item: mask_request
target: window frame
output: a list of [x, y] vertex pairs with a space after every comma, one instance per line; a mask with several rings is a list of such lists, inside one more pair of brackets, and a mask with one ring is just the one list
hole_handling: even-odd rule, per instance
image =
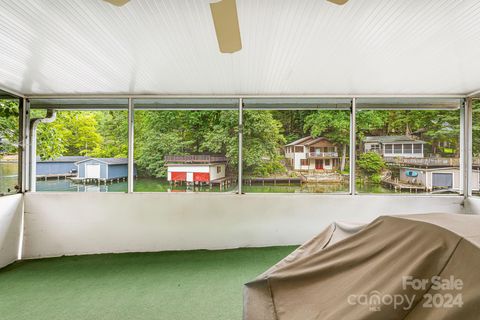
[[[347, 96], [340, 97], [351, 101], [351, 116], [350, 125], [353, 130], [350, 130], [351, 135], [350, 140], [350, 154], [352, 159], [356, 152], [355, 148], [356, 144], [356, 111], [364, 109], [361, 99], [368, 99], [372, 100], [383, 99], [423, 100], [436, 99], [442, 105], [441, 100], [463, 100], [461, 110], [461, 129], [460, 146], [463, 150], [460, 153], [461, 172], [463, 196], [471, 196], [472, 168], [472, 156], [469, 152], [471, 149], [471, 135], [472, 131], [471, 124], [471, 104], [472, 98], [468, 98], [460, 95], [454, 96], [437, 96], [424, 98], [391, 96], [386, 97], [364, 96], [355, 97]], [[21, 96], [24, 102], [24, 111], [22, 115], [22, 123], [25, 124], [21, 133], [23, 145], [28, 145], [28, 141], [24, 138], [25, 134], [28, 130], [30, 103], [29, 99], [44, 98], [43, 96]], [[173, 97], [186, 99], [195, 98], [195, 96], [141, 95], [110, 95], [109, 99], [114, 98], [123, 99], [127, 98], [133, 102], [137, 99], [164, 98], [169, 98]], [[30, 155], [28, 150], [22, 151], [22, 192], [29, 191], [28, 184], [29, 179], [28, 174], [28, 158]], [[245, 107], [242, 100], [247, 99], [264, 99], [262, 96], [253, 96], [246, 98], [239, 96], [212, 96], [211, 98], [215, 99], [226, 98], [238, 101], [239, 122], [241, 126], [241, 113]], [[438, 108], [439, 105], [430, 105], [422, 106], [421, 104], [413, 106], [413, 109], [420, 110], [429, 110]], [[51, 96], [45, 98], [70, 99], [78, 98], [79, 99], [86, 98], [83, 96]], [[355, 184], [350, 183], [350, 195], [356, 195], [355, 188]], [[355, 181], [355, 170], [351, 170], [350, 175], [350, 181]], [[131, 124], [129, 126], [129, 132], [133, 130], [134, 121], [132, 116]], [[92, 98], [101, 99], [107, 99], [107, 96], [92, 96]], [[444, 103], [445, 108], [440, 110], [445, 110], [449, 108], [449, 103]], [[242, 176], [241, 172], [241, 166], [239, 166], [239, 182]], [[380, 151], [385, 152], [385, 145], [380, 146]], [[273, 98], [282, 100], [287, 98], [279, 96]], [[432, 197], [437, 195], [428, 194], [422, 196]], [[137, 109], [132, 102], [132, 111]], [[331, 98], [330, 96], [324, 97], [320, 96], [314, 98]], [[389, 106], [396, 108], [397, 104], [395, 103]], [[350, 160], [350, 167], [352, 167], [352, 160]], [[197, 98], [205, 98], [202, 96], [197, 96]], [[301, 96], [298, 98], [311, 98]], [[267, 96], [265, 99], [273, 99]], [[129, 148], [133, 144], [129, 142]], [[133, 179], [129, 175], [129, 181]], [[70, 109], [68, 105], [65, 109]], [[320, 196], [325, 194], [315, 194]], [[378, 196], [383, 194], [374, 194]], [[390, 196], [393, 194], [384, 194]], [[239, 156], [241, 155], [241, 148]], [[364, 195], [370, 195], [366, 193]]]
[[23, 149], [25, 137], [24, 135], [25, 131], [25, 122], [26, 116], [25, 108], [26, 106], [24, 97], [18, 94], [3, 90], [4, 89], [0, 88], [0, 99], [5, 100], [12, 100], [17, 101], [18, 109], [18, 115], [17, 119], [18, 129], [18, 140], [15, 142], [18, 144], [16, 153], [17, 155], [17, 175], [16, 184], [11, 192], [0, 193], [0, 197], [14, 195], [14, 194], [23, 193], [25, 190], [24, 174], [25, 162], [25, 156], [26, 152], [24, 147]]
[[[460, 181], [458, 193], [452, 194], [438, 194], [426, 193], [421, 195], [434, 197], [437, 196], [468, 196], [468, 189], [465, 187], [470, 184], [471, 179], [464, 176], [471, 171], [464, 168], [472, 168], [464, 163], [469, 156], [465, 150], [466, 146], [466, 142], [465, 135], [471, 133], [471, 126], [467, 127], [465, 123], [468, 119], [467, 113], [472, 111], [468, 109], [469, 99], [462, 97], [421, 97], [417, 98], [409, 97], [373, 97], [363, 98], [356, 98], [356, 106], [355, 111], [370, 110], [396, 110], [400, 111], [405, 110], [434, 111], [459, 111], [460, 130], [458, 139], [460, 148], [460, 164], [459, 171]], [[392, 156], [400, 155], [396, 153], [393, 145], [392, 145]], [[421, 147], [421, 152], [424, 152], [423, 144], [419, 144]], [[410, 194], [402, 193], [398, 195], [409, 196]], [[385, 148], [386, 144], [384, 144], [384, 154], [388, 154]], [[397, 195], [394, 193], [387, 193], [384, 195]], [[367, 195], [372, 193], [362, 193], [358, 195]], [[403, 153], [403, 143], [402, 145], [402, 155]]]

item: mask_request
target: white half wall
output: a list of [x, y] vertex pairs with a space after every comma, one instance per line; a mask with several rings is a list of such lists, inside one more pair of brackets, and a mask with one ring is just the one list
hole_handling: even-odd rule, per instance
[[474, 196], [468, 198], [465, 203], [465, 212], [468, 214], [480, 214], [480, 197], [476, 196]]
[[68, 255], [119, 252], [206, 249], [299, 244], [312, 237], [333, 221], [349, 221], [368, 222], [381, 214], [400, 214], [438, 212], [463, 213], [462, 196], [438, 196], [432, 197], [410, 196], [369, 196], [250, 194], [240, 196], [232, 194], [121, 193], [26, 193], [25, 200], [24, 258], [31, 258]]
[[15, 194], [17, 195], [12, 195], [0, 197], [0, 268], [1, 268], [17, 260], [20, 246], [22, 223], [23, 203], [22, 194]]

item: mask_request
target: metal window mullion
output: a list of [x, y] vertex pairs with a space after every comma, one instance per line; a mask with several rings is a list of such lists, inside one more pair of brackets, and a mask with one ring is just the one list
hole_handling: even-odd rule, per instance
[[461, 132], [460, 141], [460, 173], [461, 180], [460, 182], [464, 197], [468, 197], [471, 195], [472, 187], [472, 118], [472, 114], [471, 99], [465, 99], [461, 109], [460, 132]]
[[243, 99], [239, 97], [238, 116], [238, 194], [242, 195], [243, 167]]
[[466, 190], [466, 196], [468, 197], [472, 195], [473, 183], [473, 102], [471, 98], [467, 98], [467, 105], [466, 114], [467, 118], [466, 145], [466, 161], [468, 169], [466, 179], [467, 179]]
[[21, 160], [21, 165], [22, 169], [21, 173], [21, 189], [22, 193], [30, 190], [29, 186], [30, 184], [30, 176], [29, 172], [30, 164], [30, 128], [30, 103], [29, 99], [23, 98], [21, 120], [22, 124], [21, 151], [22, 155]]
[[459, 158], [459, 169], [460, 173], [459, 177], [460, 179], [459, 184], [460, 194], [466, 195], [466, 190], [465, 186], [467, 181], [466, 177], [465, 152], [466, 148], [465, 147], [466, 140], [465, 139], [465, 134], [467, 130], [466, 127], [466, 121], [465, 117], [466, 113], [466, 103], [465, 98], [462, 102], [460, 109], [460, 128], [459, 143], [460, 147]]
[[352, 98], [352, 102], [350, 118], [350, 142], [349, 173], [349, 187], [351, 196], [356, 194], [356, 179], [355, 170], [356, 148], [356, 98]]
[[132, 98], [128, 98], [128, 160], [127, 193], [133, 193], [134, 189], [134, 167], [135, 169], [134, 162], [134, 106]]

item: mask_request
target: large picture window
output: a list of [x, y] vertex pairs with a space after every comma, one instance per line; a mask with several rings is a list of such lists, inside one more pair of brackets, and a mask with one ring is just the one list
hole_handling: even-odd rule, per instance
[[161, 99], [157, 100], [135, 100], [135, 162], [137, 166], [138, 174], [134, 184], [134, 191], [139, 192], [233, 192], [237, 191], [238, 169], [238, 100], [232, 99], [221, 100], [185, 99]]
[[243, 144], [243, 192], [248, 193], [266, 193], [270, 192], [289, 193], [349, 193], [349, 175], [348, 158], [350, 127], [350, 100], [294, 99], [247, 99], [245, 102]]
[[[443, 110], [433, 110], [430, 104], [428, 110], [423, 103], [412, 106], [405, 102], [400, 106], [376, 104], [373, 109], [368, 109], [368, 102], [363, 105], [360, 99], [360, 107], [357, 113], [357, 148], [356, 171], [357, 183], [356, 188], [358, 193], [424, 193], [447, 194], [462, 192], [460, 165], [460, 101], [452, 101], [451, 105], [442, 105]], [[368, 146], [372, 144], [379, 144], [379, 149], [374, 151]]]
[[14, 98], [0, 92], [0, 195], [15, 193], [20, 190], [19, 175], [19, 100], [18, 98]]
[[[56, 101], [39, 102], [33, 103], [32, 118], [45, 118], [48, 114], [43, 110], [39, 110], [37, 106], [48, 105], [50, 109], [58, 110], [49, 116], [55, 118], [45, 123], [40, 122], [37, 127], [36, 136], [36, 162], [35, 173], [36, 191], [75, 192], [126, 192], [128, 175], [128, 114], [126, 100], [122, 100], [118, 105], [106, 105], [103, 109], [101, 101], [77, 101], [75, 105]], [[73, 108], [66, 111], [67, 106]]]

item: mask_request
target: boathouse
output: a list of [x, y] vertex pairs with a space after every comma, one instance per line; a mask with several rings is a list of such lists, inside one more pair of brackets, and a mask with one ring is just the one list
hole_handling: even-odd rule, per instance
[[[405, 183], [421, 185], [426, 187], [427, 191], [442, 189], [445, 189], [458, 191], [461, 185], [460, 168], [458, 167], [425, 168], [411, 167], [402, 167], [400, 170], [400, 181]], [[478, 168], [477, 169], [472, 170], [472, 178], [471, 180], [472, 184], [471, 188], [476, 191], [480, 190], [480, 176]]]
[[76, 163], [85, 160], [89, 157], [79, 156], [63, 156], [53, 159], [41, 160], [40, 157], [37, 157], [36, 168], [36, 173], [37, 177], [46, 178], [54, 177], [58, 177], [75, 176], [77, 172], [77, 167]]
[[167, 177], [169, 182], [207, 183], [216, 182], [226, 178], [226, 168], [227, 160], [225, 156], [205, 155], [176, 155], [174, 156], [165, 156], [165, 165], [167, 168]]
[[[83, 179], [113, 180], [127, 178], [128, 174], [128, 159], [124, 158], [90, 158], [76, 162], [76, 164], [78, 167], [78, 179]], [[134, 175], [136, 176], [136, 170]]]

